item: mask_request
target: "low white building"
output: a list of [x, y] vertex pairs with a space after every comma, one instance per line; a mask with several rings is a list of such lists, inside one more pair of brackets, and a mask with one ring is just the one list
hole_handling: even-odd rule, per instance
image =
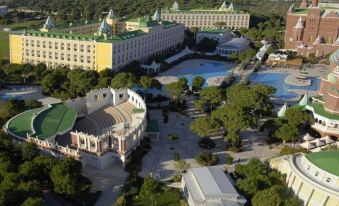
[[218, 41], [219, 44], [223, 43], [231, 39], [233, 35], [232, 31], [229, 29], [207, 29], [209, 30], [204, 30], [197, 32], [196, 37], [196, 42], [197, 44], [202, 40], [205, 38], [207, 38], [213, 40]]
[[191, 168], [187, 173], [183, 174], [181, 183], [181, 187], [182, 191], [190, 206], [242, 206], [246, 203], [246, 199], [238, 193], [234, 187], [233, 182], [230, 176], [222, 171], [222, 169], [215, 167], [202, 167], [198, 168]]
[[8, 13], [8, 9], [7, 6], [0, 6], [0, 15], [3, 15]]
[[249, 48], [250, 41], [246, 38], [242, 37], [238, 38], [232, 38], [232, 39], [221, 44], [217, 46], [216, 51], [216, 53], [220, 55], [221, 56], [229, 56], [234, 53], [241, 53], [245, 51]]

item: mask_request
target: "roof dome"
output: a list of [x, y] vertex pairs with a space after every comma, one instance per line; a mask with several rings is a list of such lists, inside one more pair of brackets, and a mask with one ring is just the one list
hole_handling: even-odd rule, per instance
[[335, 83], [336, 82], [336, 78], [334, 74], [333, 73], [329, 73], [327, 77], [327, 80], [332, 83]]
[[332, 54], [329, 58], [330, 62], [335, 64], [338, 65], [339, 65], [339, 49], [337, 50], [333, 53]]

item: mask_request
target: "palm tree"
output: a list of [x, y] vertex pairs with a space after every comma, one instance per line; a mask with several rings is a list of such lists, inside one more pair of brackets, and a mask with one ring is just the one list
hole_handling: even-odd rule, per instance
[[179, 139], [179, 135], [177, 134], [169, 134], [168, 136], [168, 140], [172, 141], [172, 145], [170, 149], [173, 150], [174, 148], [174, 142], [178, 140]]

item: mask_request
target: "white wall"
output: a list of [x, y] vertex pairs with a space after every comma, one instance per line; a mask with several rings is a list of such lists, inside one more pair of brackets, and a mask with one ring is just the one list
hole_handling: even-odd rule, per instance
[[113, 99], [112, 105], [115, 106], [116, 106], [122, 103], [123, 102], [125, 102], [128, 98], [128, 94], [126, 89], [117, 90], [111, 89], [110, 88], [112, 95], [112, 101]]
[[[109, 88], [105, 88], [103, 89], [95, 90], [90, 92], [86, 94], [87, 104], [86, 102], [87, 106], [88, 114], [90, 114], [103, 107], [111, 104], [112, 95]], [[106, 97], [103, 96], [106, 95]]]
[[75, 99], [71, 99], [66, 101], [66, 103], [69, 107], [73, 108], [77, 113], [79, 117], [80, 114], [87, 114], [86, 99], [84, 98], [79, 98]]

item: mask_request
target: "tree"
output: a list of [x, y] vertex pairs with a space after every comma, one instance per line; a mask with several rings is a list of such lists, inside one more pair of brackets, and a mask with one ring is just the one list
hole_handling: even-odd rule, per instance
[[38, 63], [40, 64], [35, 65], [34, 70], [36, 77], [40, 82], [43, 79], [45, 71], [47, 70], [47, 66], [43, 63]]
[[39, 166], [34, 163], [35, 162], [29, 161], [27, 161], [20, 165], [19, 173], [22, 178], [27, 181], [30, 180], [34, 180], [32, 179], [38, 180], [40, 177], [40, 170]]
[[27, 142], [22, 145], [22, 157], [24, 161], [30, 161], [32, 160], [39, 155], [40, 152], [39, 149], [36, 144]]
[[232, 145], [232, 147], [236, 148], [240, 148], [241, 146], [241, 139], [239, 133], [239, 131], [234, 130], [230, 130], [226, 133], [228, 134], [224, 137], [225, 142], [226, 142], [231, 145]]
[[317, 63], [317, 59], [314, 53], [310, 53], [307, 58], [307, 61], [311, 64], [316, 64]]
[[204, 107], [205, 105], [203, 100], [201, 99], [198, 99], [194, 100], [194, 106], [196, 109], [197, 110], [201, 112], [205, 111], [204, 110]]
[[192, 122], [191, 123], [189, 128], [199, 136], [204, 138], [214, 133], [220, 129], [220, 125], [219, 122], [214, 119], [210, 117], [204, 117], [199, 117]]
[[51, 156], [45, 156], [41, 155], [35, 158], [34, 158], [33, 162], [39, 169], [39, 180], [42, 182], [49, 182], [51, 181], [50, 176], [52, 170], [55, 165], [59, 163], [58, 162], [57, 159]]
[[197, 76], [193, 78], [192, 83], [192, 89], [193, 91], [197, 91], [201, 90], [201, 89], [203, 86], [205, 82], [205, 81], [204, 77], [200, 76]]
[[72, 97], [78, 96], [82, 96], [91, 89], [95, 87], [97, 85], [97, 81], [99, 76], [97, 72], [92, 70], [87, 71], [80, 69], [75, 69], [68, 72], [67, 77], [70, 83], [69, 85], [69, 89], [68, 90]]
[[211, 39], [207, 38], [203, 38], [196, 46], [196, 48], [198, 51], [205, 52], [214, 52], [218, 44], [218, 41]]
[[201, 90], [200, 95], [201, 99], [205, 102], [205, 104], [209, 105], [209, 107], [211, 110], [216, 107], [216, 106], [221, 104], [222, 100], [224, 99], [223, 97], [222, 90], [219, 88], [215, 86], [209, 86], [211, 87], [204, 88]]
[[60, 164], [55, 165], [52, 170], [50, 176], [51, 174], [51, 179], [54, 187], [54, 191], [61, 194], [67, 195], [73, 197], [77, 194], [82, 190], [82, 185], [80, 184], [81, 168], [81, 162], [78, 161], [72, 158], [65, 158], [58, 163]]
[[282, 205], [283, 201], [280, 196], [279, 191], [277, 187], [271, 187], [271, 188], [260, 191], [256, 193], [253, 197], [252, 202], [253, 206], [278, 206]]
[[188, 88], [187, 82], [188, 82], [186, 78], [181, 78], [176, 82], [174, 82], [167, 85], [166, 87], [174, 100], [177, 100], [180, 95], [184, 93]]
[[156, 194], [159, 190], [159, 186], [158, 182], [149, 175], [147, 175], [144, 179], [144, 181], [141, 187], [140, 192], [140, 196], [147, 198], [152, 196]]
[[176, 161], [174, 167], [175, 165], [175, 168], [179, 170], [181, 172], [185, 171], [186, 170], [190, 167], [190, 164], [188, 163], [184, 160], [178, 160], [180, 161]]
[[196, 160], [198, 164], [205, 166], [210, 166], [215, 165], [217, 164], [219, 160], [218, 156], [211, 154], [213, 153], [207, 152], [203, 152], [199, 154], [195, 159]]
[[26, 201], [22, 203], [21, 206], [45, 206], [46, 204], [44, 199], [40, 197], [29, 197], [29, 198], [25, 200]]
[[298, 126], [303, 124], [307, 122], [312, 123], [313, 121], [313, 116], [312, 116], [305, 111], [303, 111], [297, 108], [295, 108], [291, 107], [287, 109], [283, 118], [287, 120], [289, 124], [292, 124]]
[[153, 87], [159, 88], [160, 86], [158, 81], [148, 76], [142, 76], [140, 79], [140, 84], [145, 91], [146, 94], [145, 95], [147, 99], [147, 93], [148, 89], [152, 88]]
[[221, 29], [226, 26], [226, 23], [224, 22], [215, 22], [214, 25], [216, 27], [220, 29]]
[[179, 139], [179, 135], [177, 134], [169, 134], [168, 137], [168, 141], [169, 139], [172, 143], [171, 149], [173, 150], [174, 148], [174, 142], [178, 140]]
[[3, 71], [5, 70], [0, 69], [0, 89], [3, 88], [4, 84], [5, 85], [7, 77], [5, 76], [7, 76], [5, 72]]
[[122, 72], [118, 74], [112, 79], [111, 84], [112, 88], [116, 89], [127, 88], [132, 88], [132, 87], [137, 81], [136, 76], [132, 73], [126, 73]]
[[283, 124], [279, 129], [275, 131], [274, 135], [275, 137], [283, 140], [289, 142], [293, 141], [297, 138], [299, 131], [297, 127], [295, 125], [291, 124], [287, 123], [289, 124]]

